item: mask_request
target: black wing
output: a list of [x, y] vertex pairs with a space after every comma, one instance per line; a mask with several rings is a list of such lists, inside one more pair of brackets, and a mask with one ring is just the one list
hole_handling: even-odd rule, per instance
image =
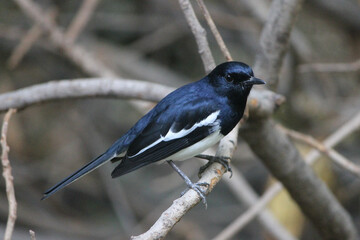
[[128, 149], [126, 155], [120, 164], [116, 167], [112, 173], [112, 177], [117, 177], [154, 162], [162, 160], [176, 153], [181, 150], [190, 146], [203, 139], [218, 129], [219, 129], [219, 123], [216, 116], [219, 114], [218, 106], [211, 101], [206, 101], [202, 100], [192, 101], [186, 102], [182, 108], [183, 112], [177, 113], [174, 108], [169, 108], [154, 117], [153, 120], [131, 144]]

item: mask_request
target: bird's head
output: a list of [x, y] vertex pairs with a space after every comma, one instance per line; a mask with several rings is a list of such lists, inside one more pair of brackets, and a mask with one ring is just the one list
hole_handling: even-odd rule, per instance
[[215, 91], [219, 94], [231, 98], [236, 99], [240, 98], [247, 97], [253, 85], [266, 83], [262, 80], [254, 77], [252, 69], [245, 63], [232, 61], [233, 62], [226, 62], [219, 65], [210, 73], [209, 72], [208, 78], [211, 84], [215, 87]]

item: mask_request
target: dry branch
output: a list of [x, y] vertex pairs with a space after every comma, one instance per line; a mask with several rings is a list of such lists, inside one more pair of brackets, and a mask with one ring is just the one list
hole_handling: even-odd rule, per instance
[[[43, 32], [43, 30], [39, 24], [34, 24], [34, 25], [25, 35], [21, 40], [17, 47], [14, 50], [9, 58], [7, 63], [10, 69], [14, 69], [20, 63], [22, 59], [25, 55], [31, 48], [36, 41], [40, 38]], [[46, 12], [46, 16], [47, 14], [51, 20], [55, 19], [55, 18], [57, 14], [57, 9], [52, 8]]]
[[43, 29], [49, 33], [50, 39], [55, 46], [63, 50], [63, 53], [76, 64], [81, 67], [83, 71], [93, 76], [98, 76], [110, 78], [116, 78], [117, 76], [114, 72], [105, 66], [100, 62], [95, 59], [91, 54], [81, 47], [71, 43], [66, 37], [62, 30], [53, 23], [50, 18], [45, 15], [40, 7], [34, 2], [30, 0], [14, 0], [20, 7], [26, 15], [27, 15], [43, 28]]
[[76, 98], [95, 97], [99, 96], [106, 97], [135, 98], [150, 101], [158, 101], [174, 89], [159, 84], [142, 81], [121, 79], [92, 78], [88, 79], [66, 80], [46, 82], [48, 83], [39, 84], [0, 95], [0, 112], [5, 111], [10, 108], [16, 108], [21, 109], [34, 104], [63, 99]]
[[182, 10], [185, 16], [185, 18], [188, 24], [189, 25], [194, 36], [198, 47], [198, 51], [201, 57], [205, 70], [206, 73], [209, 73], [216, 65], [210, 49], [209, 44], [206, 37], [206, 32], [199, 22], [196, 16], [192, 6], [190, 2], [187, 0], [179, 0], [179, 3]]
[[95, 9], [97, 5], [99, 0], [83, 0], [83, 2], [76, 16], [72, 22], [71, 23], [65, 35], [66, 38], [71, 45], [77, 38], [89, 20]]
[[256, 58], [254, 70], [258, 77], [265, 79], [271, 87], [277, 83], [279, 71], [281, 67], [284, 55], [287, 49], [290, 37], [291, 30], [300, 7], [303, 1], [299, 0], [279, 0], [272, 2], [268, 19], [262, 31], [260, 38], [261, 51], [259, 53]]
[[206, 6], [203, 1], [204, 0], [197, 0], [198, 4], [199, 5], [204, 16], [215, 38], [226, 60], [227, 61], [231, 61], [233, 60], [229, 51], [225, 44], [209, 12]]
[[17, 204], [15, 196], [15, 192], [14, 188], [13, 179], [10, 162], [8, 156], [9, 148], [7, 142], [7, 137], [8, 125], [12, 114], [17, 111], [14, 109], [9, 109], [4, 118], [1, 133], [1, 143], [2, 153], [1, 158], [3, 170], [3, 176], [5, 180], [6, 186], [6, 190], [9, 206], [8, 220], [7, 221], [6, 228], [4, 236], [4, 240], [9, 240], [11, 239], [14, 228], [17, 215]]
[[354, 174], [359, 177], [360, 177], [360, 167], [357, 165], [353, 163], [342, 155], [333, 149], [326, 146], [311, 136], [307, 135], [279, 126], [278, 127], [293, 139], [306, 144], [316, 149], [328, 157], [341, 167], [346, 170]]
[[312, 72], [329, 72], [327, 73], [336, 72], [355, 72], [360, 70], [360, 59], [356, 60], [357, 61], [346, 63], [311, 63], [303, 64], [298, 67], [298, 71], [301, 73]]
[[271, 189], [271, 190], [266, 192], [262, 197], [245, 212], [236, 219], [220, 233], [215, 237], [214, 236], [213, 240], [220, 240], [229, 239], [232, 237], [239, 231], [247, 224], [252, 221], [252, 219], [262, 211], [266, 206], [278, 193], [282, 188], [282, 185], [279, 183], [275, 183]]

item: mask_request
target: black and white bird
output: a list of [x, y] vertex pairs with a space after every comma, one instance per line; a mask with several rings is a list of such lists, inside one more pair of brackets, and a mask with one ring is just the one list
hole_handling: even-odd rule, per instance
[[[180, 175], [185, 181], [188, 187], [194, 189], [206, 203], [204, 191], [199, 187], [207, 184], [194, 184], [172, 161], [188, 159], [197, 155], [218, 142], [233, 129], [243, 116], [248, 96], [253, 85], [266, 83], [264, 81], [254, 77], [252, 69], [246, 64], [239, 62], [227, 62], [219, 65], [211, 72], [200, 80], [181, 87], [167, 95], [150, 111], [145, 115], [125, 134], [121, 137], [107, 150], [101, 155], [45, 192], [42, 199], [45, 199], [64, 187], [111, 160], [120, 162], [110, 175], [115, 178], [152, 163], [167, 161]], [[200, 157], [224, 163], [223, 159], [201, 155]]]

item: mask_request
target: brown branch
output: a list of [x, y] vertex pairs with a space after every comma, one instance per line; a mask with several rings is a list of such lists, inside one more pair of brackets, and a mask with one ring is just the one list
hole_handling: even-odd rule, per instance
[[8, 125], [12, 114], [17, 111], [14, 109], [9, 109], [4, 118], [1, 133], [1, 143], [2, 153], [1, 158], [3, 170], [3, 176], [5, 180], [6, 186], [6, 190], [9, 206], [8, 220], [7, 221], [6, 228], [4, 236], [4, 240], [9, 240], [11, 239], [14, 228], [17, 215], [17, 202], [16, 202], [14, 186], [13, 181], [13, 177], [11, 171], [11, 167], [10, 162], [8, 156], [9, 148], [7, 144], [7, 137]]
[[302, 73], [311, 72], [355, 72], [360, 70], [360, 59], [356, 60], [356, 61], [348, 63], [311, 63], [303, 64], [298, 67], [298, 72]]
[[341, 167], [356, 175], [356, 176], [360, 177], [360, 167], [352, 162], [336, 151], [334, 149], [327, 147], [322, 143], [318, 141], [314, 138], [311, 136], [300, 133], [293, 130], [288, 129], [278, 125], [278, 127], [293, 139], [306, 144], [316, 149], [325, 155], [332, 160]]
[[213, 240], [218, 240], [229, 239], [232, 237], [250, 222], [251, 222], [253, 218], [257, 216], [266, 206], [282, 189], [282, 184], [278, 182], [272, 186], [272, 188], [265, 192], [261, 198], [246, 211], [241, 215], [237, 218], [228, 226], [220, 233], [215, 237], [214, 236]]
[[228, 61], [232, 61], [233, 59], [220, 34], [209, 12], [206, 6], [203, 1], [204, 0], [197, 0], [198, 5], [199, 5], [202, 12], [213, 34], [224, 56], [227, 62]]
[[76, 16], [72, 22], [71, 23], [66, 33], [65, 34], [66, 39], [67, 39], [69, 44], [72, 44], [77, 38], [86, 25], [90, 19], [91, 16], [96, 8], [97, 4], [98, 4], [99, 0], [83, 0], [83, 2]]
[[[42, 28], [39, 24], [35, 24], [26, 34], [21, 40], [17, 47], [14, 49], [12, 53], [7, 62], [8, 65], [10, 69], [14, 69], [20, 63], [22, 59], [25, 55], [30, 49], [33, 45], [41, 36], [43, 32]], [[54, 20], [57, 14], [57, 10], [53, 8], [44, 13], [52, 20]]]
[[[293, 240], [295, 239], [277, 219], [276, 217], [271, 214], [271, 212], [263, 208], [267, 205], [269, 198], [273, 198], [279, 192], [277, 188], [273, 189], [265, 194], [260, 199], [250, 185], [242, 175], [243, 174], [233, 167], [233, 177], [230, 179], [225, 177], [223, 180], [228, 186], [233, 193], [245, 206], [250, 208], [248, 210], [236, 219], [227, 227], [216, 236], [215, 239], [229, 239], [243, 228], [248, 223], [256, 216], [259, 223], [266, 231], [270, 235], [275, 239], [280, 240]], [[281, 183], [275, 183], [275, 185], [279, 185], [282, 190]], [[248, 215], [246, 217], [242, 215], [244, 214]], [[247, 218], [245, 222], [243, 218]]]
[[[360, 128], [360, 113], [359, 111], [356, 115], [343, 125], [327, 138], [323, 141], [323, 145], [328, 148], [332, 148], [333, 147], [344, 139], [355, 131], [355, 130]], [[307, 163], [312, 164], [314, 163], [315, 159], [317, 159], [320, 155], [319, 151], [315, 150], [314, 150], [309, 153], [305, 159]]]
[[43, 28], [43, 29], [49, 33], [50, 39], [55, 46], [63, 50], [63, 53], [76, 64], [81, 67], [83, 71], [93, 76], [99, 76], [109, 78], [114, 78], [119, 77], [112, 70], [108, 68], [101, 62], [97, 61], [95, 57], [87, 51], [81, 47], [70, 43], [66, 37], [62, 30], [53, 23], [50, 18], [45, 15], [40, 7], [34, 2], [30, 0], [14, 0], [20, 7], [26, 15], [27, 15]]
[[206, 37], [206, 32], [199, 22], [199, 21], [196, 16], [192, 6], [190, 2], [187, 0], [179, 0], [179, 3], [182, 10], [185, 16], [187, 22], [190, 27], [192, 32], [194, 36], [198, 47], [198, 51], [201, 57], [205, 70], [206, 73], [208, 73], [213, 69], [214, 69], [216, 65], [210, 49], [209, 44]]
[[261, 78], [265, 79], [270, 86], [276, 85], [278, 78], [278, 74], [281, 67], [284, 55], [287, 49], [290, 37], [290, 33], [302, 2], [302, 0], [287, 0], [283, 1], [280, 0], [272, 2], [268, 19], [261, 33], [260, 40], [261, 50], [257, 56], [254, 68], [254, 72]]

